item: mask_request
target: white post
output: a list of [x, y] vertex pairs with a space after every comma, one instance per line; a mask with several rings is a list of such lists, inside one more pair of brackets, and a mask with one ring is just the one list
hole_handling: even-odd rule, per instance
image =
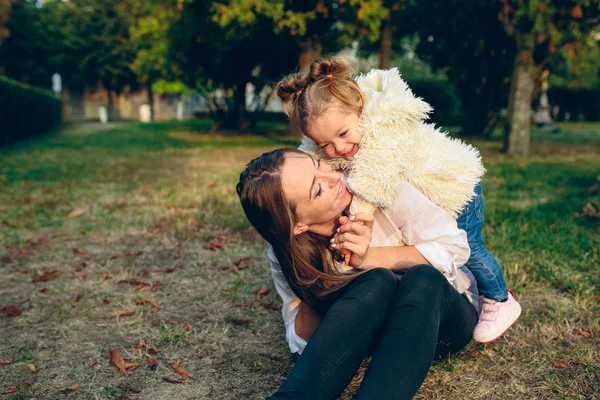
[[108, 121], [108, 113], [106, 107], [102, 106], [101, 105], [98, 109], [100, 123], [102, 124], [106, 124]]
[[141, 104], [139, 108], [139, 114], [140, 122], [144, 123], [148, 123], [151, 122], [151, 112], [150, 105], [148, 104]]

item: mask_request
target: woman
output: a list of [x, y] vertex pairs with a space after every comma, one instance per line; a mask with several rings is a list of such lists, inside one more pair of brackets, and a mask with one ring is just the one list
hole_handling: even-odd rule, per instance
[[[250, 162], [241, 176], [236, 189], [248, 219], [269, 244], [269, 256], [276, 287], [284, 302], [283, 316], [286, 323], [286, 335], [291, 349], [302, 353], [289, 376], [271, 399], [330, 399], [338, 396], [351, 379], [363, 358], [372, 353], [372, 360], [355, 398], [362, 399], [409, 399], [415, 394], [425, 377], [433, 359], [458, 350], [468, 343], [477, 320], [475, 281], [461, 269], [454, 278], [460, 291], [471, 296], [472, 303], [454, 288], [442, 274], [426, 264], [464, 261], [469, 255], [464, 232], [457, 230], [455, 220], [408, 185], [399, 188], [397, 201], [389, 210], [347, 217], [342, 215], [352, 199], [338, 173], [332, 172], [329, 166], [298, 150], [281, 149], [265, 154]], [[438, 236], [438, 242], [420, 240], [421, 248], [388, 241], [398, 233], [409, 236], [418, 235]], [[344, 274], [330, 246], [351, 251], [350, 265], [360, 272], [350, 275]], [[429, 232], [422, 220], [453, 220], [446, 232]], [[408, 270], [400, 280], [386, 269]]]

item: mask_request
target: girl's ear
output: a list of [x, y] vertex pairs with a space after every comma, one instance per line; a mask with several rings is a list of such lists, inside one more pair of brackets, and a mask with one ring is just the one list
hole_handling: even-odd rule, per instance
[[294, 225], [293, 233], [294, 235], [298, 235], [307, 231], [308, 229], [308, 225], [299, 222]]

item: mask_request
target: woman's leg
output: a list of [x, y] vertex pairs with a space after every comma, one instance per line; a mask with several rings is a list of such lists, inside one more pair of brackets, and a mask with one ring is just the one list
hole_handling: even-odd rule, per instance
[[334, 293], [339, 297], [334, 303], [331, 298], [323, 301], [327, 304], [333, 303], [325, 314], [300, 357], [282, 385], [269, 399], [305, 399], [309, 400], [332, 399], [338, 396], [351, 380], [381, 327], [390, 307], [398, 281], [394, 274], [387, 270], [378, 268], [358, 277], [346, 287]]
[[418, 390], [426, 376], [433, 360], [437, 356], [443, 356], [462, 348], [470, 341], [473, 329], [477, 322], [477, 312], [464, 296], [460, 295], [448, 282], [442, 274], [430, 266], [421, 265], [412, 268], [401, 278], [387, 319], [361, 386], [356, 395], [355, 399], [395, 399], [411, 399]]

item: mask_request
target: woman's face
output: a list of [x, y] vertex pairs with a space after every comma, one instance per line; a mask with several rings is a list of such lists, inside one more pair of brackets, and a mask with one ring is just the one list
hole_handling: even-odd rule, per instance
[[315, 159], [307, 155], [287, 155], [281, 170], [282, 188], [287, 200], [296, 205], [296, 213], [297, 221], [294, 227], [294, 234], [299, 234], [308, 231], [327, 236], [333, 235], [337, 220], [344, 210], [351, 203], [352, 195], [341, 180], [342, 174], [332, 171], [330, 166], [326, 162]]

